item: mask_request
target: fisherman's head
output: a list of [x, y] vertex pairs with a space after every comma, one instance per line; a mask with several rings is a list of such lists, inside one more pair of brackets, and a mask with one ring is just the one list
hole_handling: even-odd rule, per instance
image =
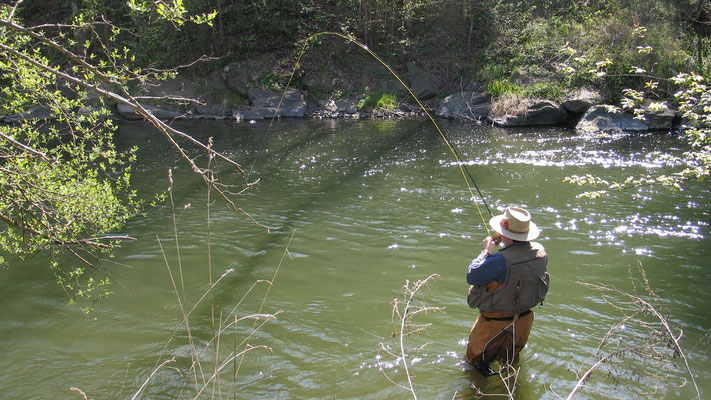
[[532, 222], [530, 213], [525, 209], [517, 207], [507, 207], [504, 213], [500, 215], [492, 217], [489, 222], [492, 229], [503, 237], [508, 238], [514, 241], [529, 241], [534, 240], [539, 236], [540, 231], [536, 224]]

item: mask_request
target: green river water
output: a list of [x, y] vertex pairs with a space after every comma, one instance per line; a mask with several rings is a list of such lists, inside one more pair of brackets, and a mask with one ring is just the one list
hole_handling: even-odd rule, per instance
[[[213, 136], [216, 148], [237, 159], [259, 184], [238, 198], [238, 205], [263, 224], [280, 228], [268, 232], [215, 199], [208, 224], [206, 188], [159, 135], [143, 123], [122, 123], [118, 139], [122, 147], [141, 145], [133, 179], [144, 197], [168, 187], [168, 169], [176, 165], [174, 192], [180, 259], [177, 255], [170, 204], [164, 202], [133, 219], [122, 232], [139, 240], [125, 243], [114, 259], [101, 265], [111, 278], [113, 295], [97, 303], [88, 317], [71, 305], [47, 267], [47, 255], [40, 254], [0, 272], [0, 399], [81, 399], [76, 387], [94, 399], [131, 399], [148, 379], [140, 395], [145, 399], [191, 398], [215, 372], [216, 353], [222, 368], [199, 398], [278, 399], [408, 399], [411, 394], [389, 382], [383, 373], [399, 384], [408, 385], [402, 361], [381, 350], [381, 346], [400, 354], [393, 334], [400, 326], [392, 317], [392, 300], [403, 296], [402, 285], [439, 274], [423, 293], [428, 305], [446, 310], [419, 315], [412, 322], [432, 324], [423, 332], [404, 338], [409, 350], [407, 362], [418, 399], [476, 398], [472, 385], [489, 394], [507, 392], [499, 377], [484, 379], [461, 364], [470, 327], [478, 313], [467, 306], [465, 272], [486, 233], [457, 165], [441, 137], [428, 121], [283, 121], [274, 123], [183, 122], [177, 126], [204, 140]], [[539, 240], [548, 249], [551, 289], [543, 306], [535, 310], [536, 318], [528, 347], [522, 352], [516, 399], [564, 399], [585, 370], [608, 352], [643, 348], [651, 333], [630, 320], [621, 325], [600, 353], [595, 353], [604, 335], [625, 316], [582, 282], [610, 285], [629, 292], [640, 264], [677, 334], [683, 329], [682, 344], [703, 396], [711, 394], [711, 365], [706, 334], [711, 330], [711, 248], [709, 184], [692, 182], [679, 193], [660, 188], [630, 190], [593, 200], [575, 198], [585, 189], [562, 182], [567, 175], [594, 173], [615, 181], [631, 174], [666, 170], [645, 154], [658, 149], [680, 154], [686, 147], [669, 133], [585, 139], [566, 129], [506, 129], [442, 122], [495, 213], [511, 204], [526, 206], [543, 232]], [[599, 368], [576, 399], [689, 399], [697, 396], [682, 359], [666, 362], [625, 351]], [[211, 342], [216, 328], [259, 311], [270, 280], [279, 269], [261, 312], [279, 314], [249, 339], [254, 348], [244, 358], [235, 383], [231, 352], [252, 330], [254, 320], [242, 320]], [[192, 307], [208, 289], [211, 268], [213, 281], [227, 273], [189, 316], [189, 336], [179, 307]], [[196, 377], [189, 370], [195, 351], [201, 361]], [[176, 296], [159, 241], [181, 294]], [[239, 179], [226, 173], [223, 179], [239, 184]], [[152, 370], [172, 358], [152, 376]]]

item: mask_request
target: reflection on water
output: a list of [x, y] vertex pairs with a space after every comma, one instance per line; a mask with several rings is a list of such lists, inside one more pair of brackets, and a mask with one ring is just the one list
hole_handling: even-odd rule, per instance
[[[405, 385], [402, 357], [385, 356], [380, 346], [397, 354], [391, 304], [403, 285], [437, 273], [443, 278], [433, 283], [425, 296], [430, 304], [446, 308], [446, 312], [423, 316], [432, 325], [424, 332], [408, 338], [408, 363], [420, 398], [473, 397], [472, 383], [485, 393], [503, 393], [502, 382], [470, 375], [460, 363], [476, 313], [466, 307], [464, 271], [486, 233], [457, 165], [438, 134], [427, 121], [286, 121], [274, 125], [187, 121], [179, 126], [204, 138], [213, 136], [216, 148], [233, 156], [259, 184], [239, 199], [239, 204], [261, 223], [281, 228], [269, 233], [216, 202], [210, 208], [210, 259], [207, 255], [206, 190], [162, 140], [143, 124], [122, 124], [120, 134], [121, 146], [141, 145], [135, 178], [145, 196], [167, 187], [167, 170], [173, 166], [186, 303], [193, 304], [208, 290], [208, 264], [215, 278], [231, 269], [209, 297], [190, 315], [191, 335], [206, 366], [214, 356], [213, 322], [237, 309], [239, 317], [257, 312], [276, 268], [280, 266], [263, 311], [282, 312], [249, 342], [272, 349], [247, 355], [236, 386], [232, 386], [233, 365], [225, 366], [219, 386], [223, 397], [231, 391], [238, 398], [405, 398], [407, 393], [391, 384], [382, 373]], [[510, 130], [443, 123], [494, 213], [512, 203], [528, 207], [543, 232], [540, 240], [549, 251], [552, 287], [544, 306], [537, 310], [532, 336], [521, 358], [520, 398], [556, 398], [572, 389], [581, 371], [589, 368], [602, 338], [623, 316], [596, 292], [575, 282], [599, 283], [630, 290], [630, 269], [642, 264], [655, 291], [663, 301], [673, 323], [684, 329], [683, 343], [704, 392], [711, 392], [711, 366], [702, 338], [711, 328], [711, 315], [704, 296], [711, 281], [709, 225], [711, 208], [707, 184], [692, 182], [679, 193], [656, 187], [629, 190], [591, 201], [575, 197], [585, 189], [562, 182], [566, 176], [592, 173], [614, 182], [632, 174], [664, 172], [676, 167], [647, 154], [657, 151], [684, 152], [684, 145], [668, 134], [587, 138], [559, 128]], [[90, 320], [68, 306], [40, 256], [3, 273], [0, 330], [3, 340], [0, 384], [9, 398], [48, 398], [76, 386], [98, 399], [134, 393], [160, 362], [176, 357], [172, 366], [153, 377], [145, 398], [193, 398], [195, 378], [188, 372], [191, 349], [157, 237], [161, 239], [169, 266], [178, 271], [170, 208], [164, 203], [131, 222], [124, 232], [139, 239], [118, 251], [115, 264], [107, 264], [116, 294], [98, 304]], [[591, 382], [584, 398], [649, 398], [647, 388], [657, 385], [655, 397], [686, 399], [695, 395], [682, 368], [664, 364], [665, 380], [647, 376], [648, 359], [628, 357], [621, 366], [611, 364]], [[252, 321], [233, 328], [219, 344], [224, 351], [251, 331]], [[241, 178], [223, 172], [223, 178], [237, 184]], [[281, 261], [292, 233], [294, 237], [286, 257]], [[194, 152], [198, 166], [208, 162]], [[643, 372], [630, 376], [626, 368]]]

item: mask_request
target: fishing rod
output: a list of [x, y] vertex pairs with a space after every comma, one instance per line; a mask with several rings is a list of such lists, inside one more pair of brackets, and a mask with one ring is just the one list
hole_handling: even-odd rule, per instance
[[336, 32], [320, 32], [306, 38], [291, 74], [276, 109], [271, 121], [270, 127], [273, 122], [284, 99], [297, 70], [300, 68], [300, 62], [308, 44], [311, 40], [323, 35], [333, 35], [348, 40], [367, 52], [387, 69], [407, 91], [414, 99], [430, 120], [442, 138], [455, 159], [467, 186], [472, 200], [476, 207], [488, 236], [493, 237], [495, 241], [501, 238], [492, 236], [485, 219], [483, 213], [476, 200], [472, 186], [473, 185], [477, 192], [482, 202], [490, 216], [494, 216], [473, 177], [462, 160], [454, 144], [439, 126], [434, 118], [427, 110], [418, 97], [414, 94], [410, 88], [399, 76], [396, 72], [366, 45], [358, 41], [354, 37]]

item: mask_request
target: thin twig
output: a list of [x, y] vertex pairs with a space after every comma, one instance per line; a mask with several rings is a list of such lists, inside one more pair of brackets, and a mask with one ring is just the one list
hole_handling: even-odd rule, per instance
[[174, 357], [170, 359], [165, 361], [155, 368], [149, 376], [144, 382], [138, 390], [132, 397], [131, 400], [136, 400], [140, 396], [142, 392], [146, 387], [154, 375], [162, 368], [166, 365], [175, 361]]
[[[265, 294], [263, 298], [259, 308], [258, 313], [262, 313], [261, 312], [275, 280], [281, 266], [284, 260], [287, 255], [291, 258], [291, 256], [289, 252], [289, 248], [294, 237], [296, 230], [294, 230], [291, 235], [287, 244], [284, 250], [281, 258], [270, 281]], [[236, 370], [234, 379], [236, 380], [240, 370], [244, 357], [241, 357]], [[252, 333], [247, 337], [251, 337], [256, 331], [256, 325], [257, 321], [254, 322]]]
[[578, 381], [576, 385], [566, 399], [567, 400], [571, 400], [577, 391], [581, 388], [592, 372], [605, 362], [613, 353], [609, 353], [596, 362], [591, 368], [586, 371], [582, 378]]

